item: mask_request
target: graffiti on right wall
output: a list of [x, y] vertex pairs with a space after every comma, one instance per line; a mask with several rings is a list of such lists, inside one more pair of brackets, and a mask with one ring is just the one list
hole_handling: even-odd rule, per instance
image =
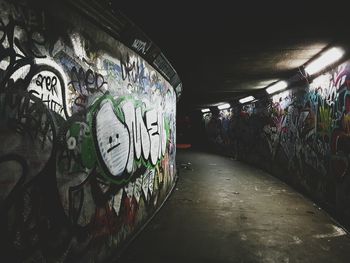
[[[231, 110], [229, 115], [221, 113], [202, 116], [208, 136], [209, 141], [217, 147], [224, 149], [230, 148], [242, 160], [265, 168], [277, 176], [283, 177], [293, 184], [303, 189], [313, 197], [336, 211], [340, 218], [345, 218], [349, 223], [350, 215], [350, 170], [349, 166], [350, 158], [350, 62], [346, 62], [326, 73], [321, 75], [308, 84], [275, 94], [268, 99]], [[212, 130], [212, 123], [215, 123], [216, 134]], [[221, 141], [220, 138], [227, 138]]]

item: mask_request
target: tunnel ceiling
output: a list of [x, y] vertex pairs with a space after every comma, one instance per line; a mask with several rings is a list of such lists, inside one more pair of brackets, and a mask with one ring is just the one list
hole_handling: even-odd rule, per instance
[[170, 4], [162, 2], [143, 2], [136, 5], [126, 1], [119, 3], [113, 1], [113, 7], [121, 11], [133, 21], [158, 45], [177, 71], [183, 83], [183, 94], [178, 107], [180, 113], [206, 106], [212, 106], [222, 102], [238, 99], [248, 94], [252, 94], [262, 89], [276, 80], [290, 77], [295, 74], [302, 65], [324, 49], [335, 44], [348, 45], [349, 29], [348, 16], [345, 5], [331, 3], [323, 4], [318, 2], [306, 4], [302, 1], [289, 1], [253, 3], [245, 1], [231, 3], [217, 2], [199, 3], [190, 5], [186, 2], [177, 1]]

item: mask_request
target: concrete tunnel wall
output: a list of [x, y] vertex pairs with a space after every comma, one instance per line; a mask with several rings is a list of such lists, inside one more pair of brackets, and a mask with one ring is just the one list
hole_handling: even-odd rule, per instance
[[321, 75], [308, 84], [296, 86], [291, 89], [270, 96], [253, 103], [234, 107], [228, 110], [213, 112], [202, 115], [202, 127], [206, 132], [206, 137], [210, 145], [215, 149], [262, 168], [279, 177], [317, 201], [336, 216], [344, 225], [350, 226], [350, 171], [349, 167], [350, 139], [350, 62], [348, 61]]
[[154, 213], [174, 185], [176, 174], [175, 156], [176, 108], [176, 93], [170, 83], [139, 55], [74, 11], [62, 8], [57, 14], [41, 12], [26, 1], [13, 2], [0, 0], [0, 194], [1, 200], [0, 227], [1, 257], [11, 262], [100, 262], [111, 258]]

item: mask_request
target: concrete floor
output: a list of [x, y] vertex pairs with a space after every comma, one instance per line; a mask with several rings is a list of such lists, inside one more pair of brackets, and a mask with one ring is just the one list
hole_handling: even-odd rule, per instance
[[217, 263], [236, 262], [319, 262], [350, 262], [350, 238], [342, 228], [324, 212], [307, 199], [279, 180], [260, 170], [229, 158], [206, 153], [187, 150], [180, 150], [177, 155], [178, 165], [191, 163], [190, 167], [182, 166], [176, 188], [164, 206], [139, 236], [132, 242], [118, 262], [127, 263], [151, 263], [213, 262]]

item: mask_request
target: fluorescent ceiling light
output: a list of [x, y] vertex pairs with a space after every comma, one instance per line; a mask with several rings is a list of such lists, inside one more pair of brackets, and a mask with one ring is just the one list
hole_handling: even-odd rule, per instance
[[266, 92], [269, 94], [271, 94], [284, 89], [288, 87], [288, 85], [286, 81], [280, 81], [271, 86], [267, 88], [266, 87]]
[[226, 104], [222, 104], [218, 106], [219, 111], [220, 110], [227, 109], [231, 107], [229, 103], [224, 103]]
[[241, 104], [252, 101], [255, 99], [253, 96], [250, 96], [243, 98], [238, 101], [241, 103]]
[[344, 54], [344, 50], [335, 47], [328, 50], [315, 60], [313, 61], [305, 67], [305, 71], [310, 75], [312, 75], [318, 72], [328, 66], [339, 60]]
[[201, 109], [202, 113], [206, 113], [211, 111], [210, 110], [209, 108], [204, 108], [206, 109]]

